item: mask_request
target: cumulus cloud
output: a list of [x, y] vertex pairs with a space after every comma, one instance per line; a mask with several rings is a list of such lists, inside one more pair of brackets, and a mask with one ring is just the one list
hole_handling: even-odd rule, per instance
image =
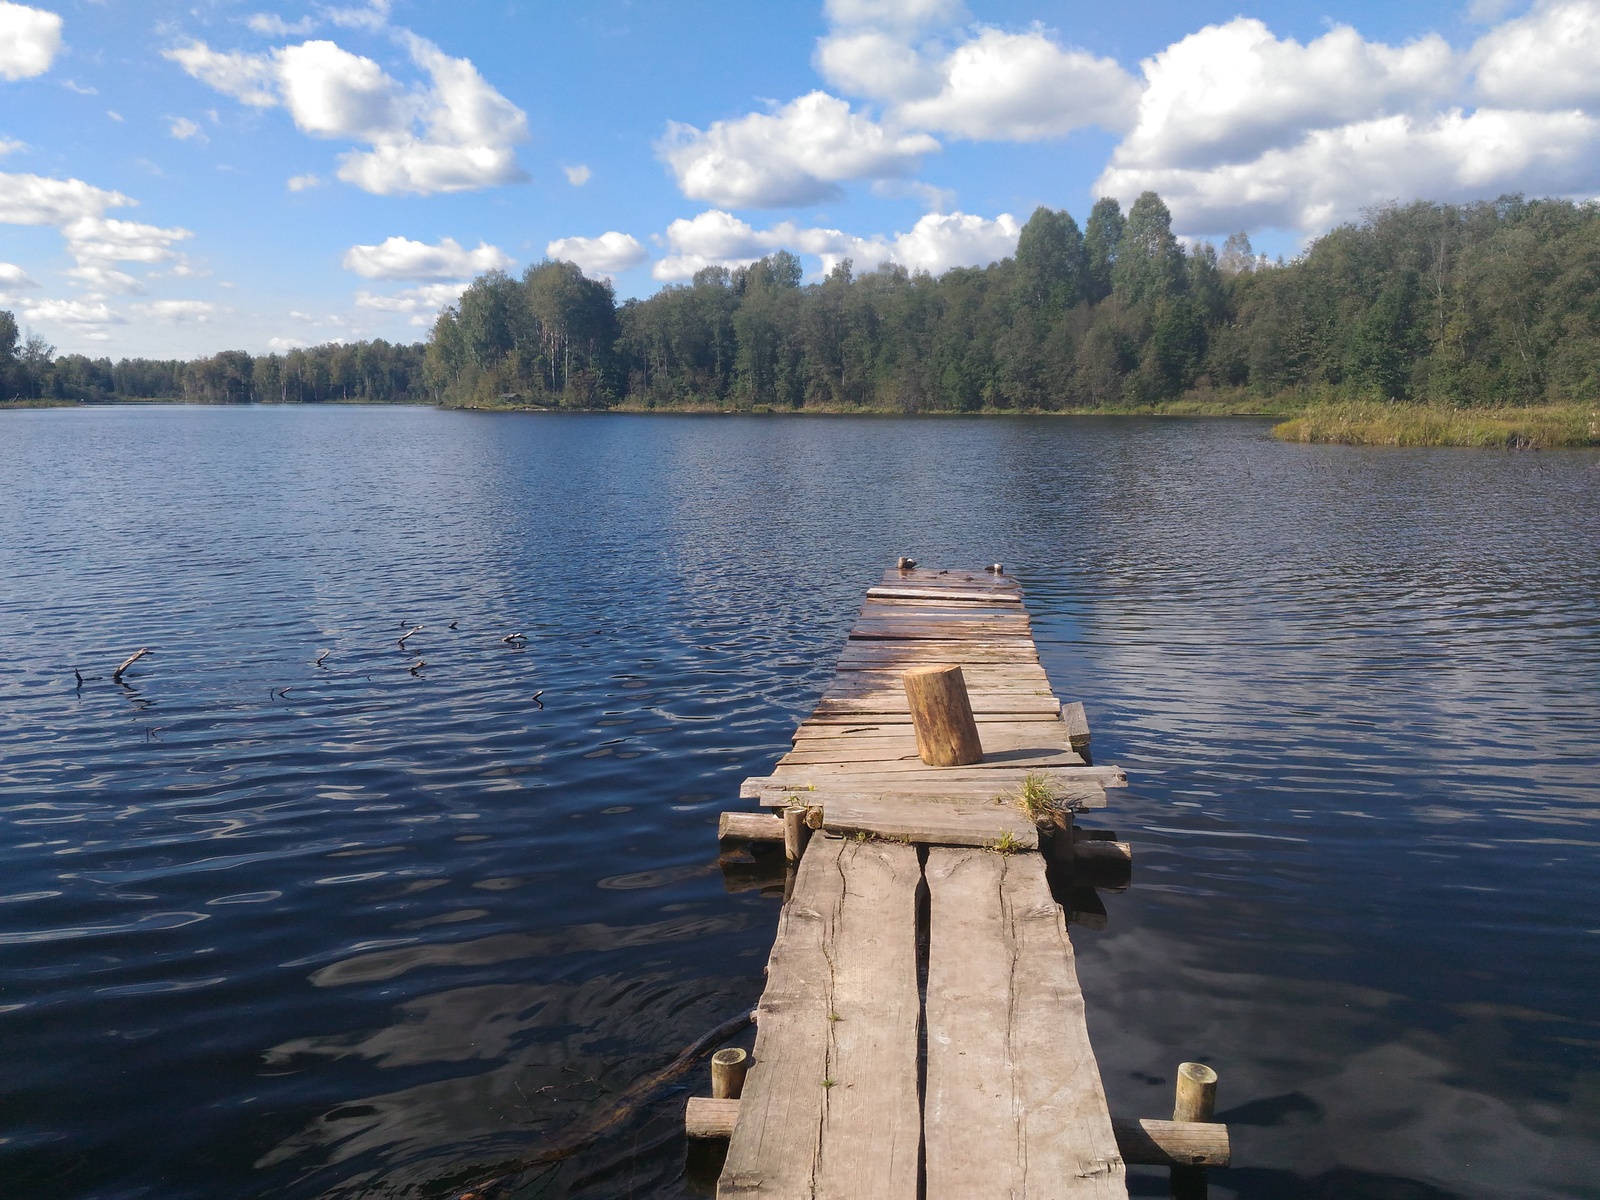
[[188, 140], [201, 134], [201, 127], [191, 119], [182, 117], [172, 119], [169, 128], [170, 135], [179, 140]]
[[1015, 34], [989, 28], [956, 49], [936, 66], [942, 85], [936, 94], [898, 103], [891, 116], [899, 124], [976, 140], [1034, 141], [1061, 136], [1075, 129], [1095, 124], [1114, 130], [1125, 126], [1139, 94], [1137, 84], [1114, 60], [1059, 46], [1040, 29]]
[[33, 288], [38, 286], [22, 267], [13, 264], [0, 261], [0, 293], [6, 293], [21, 289]]
[[52, 12], [0, 0], [0, 77], [12, 81], [36, 77], [47, 71], [60, 48], [62, 17]]
[[991, 219], [957, 212], [948, 214], [928, 213], [909, 232], [864, 238], [835, 229], [802, 227], [788, 221], [763, 231], [722, 210], [709, 210], [692, 218], [673, 221], [664, 238], [669, 254], [655, 264], [652, 274], [660, 281], [685, 280], [706, 266], [741, 266], [781, 248], [818, 256], [825, 273], [846, 257], [866, 266], [891, 261], [911, 269], [937, 274], [956, 266], [984, 265], [1013, 253], [1021, 226], [1010, 213]]
[[753, 113], [736, 120], [715, 122], [707, 131], [673, 121], [658, 148], [685, 196], [727, 207], [775, 207], [816, 202], [838, 196], [841, 181], [901, 176], [914, 172], [922, 156], [940, 149], [937, 140], [922, 133], [893, 133], [832, 95], [816, 90], [769, 114]]
[[586, 165], [580, 164], [564, 167], [563, 171], [570, 185], [577, 187], [583, 187], [592, 177], [591, 168]]
[[457, 301], [467, 285], [464, 281], [449, 283], [427, 284], [390, 294], [377, 294], [366, 291], [358, 292], [355, 301], [359, 307], [408, 316], [411, 326], [429, 326], [440, 309]]
[[1369, 205], [1422, 198], [1456, 202], [1514, 191], [1568, 195], [1593, 190], [1600, 181], [1600, 121], [1576, 111], [1549, 113], [1480, 109], [1470, 114], [1458, 110], [1426, 118], [1397, 115], [1311, 133], [1291, 148], [1271, 150], [1252, 160], [1206, 167], [1110, 166], [1096, 185], [1101, 192], [1129, 199], [1146, 189], [1157, 190], [1169, 204], [1181, 229], [1214, 233], [1237, 228], [1277, 227], [1312, 232], [1351, 218]]
[[189, 322], [207, 323], [217, 311], [217, 306], [210, 302], [198, 300], [162, 300], [134, 305], [132, 309], [142, 315], [165, 323], [180, 324]]
[[1526, 14], [1490, 30], [1467, 52], [1455, 52], [1434, 34], [1399, 47], [1366, 41], [1354, 30], [1341, 26], [1304, 45], [1275, 35], [1260, 21], [1242, 18], [1195, 32], [1142, 64], [1146, 82], [1136, 125], [1112, 156], [1095, 189], [1128, 201], [1147, 188], [1159, 191], [1173, 210], [1176, 228], [1191, 235], [1267, 226], [1314, 233], [1355, 216], [1368, 205], [1423, 198], [1459, 202], [1511, 192], [1589, 196], [1600, 190], [1600, 87], [1591, 65], [1600, 55], [1600, 0], [1544, 0]]
[[1472, 50], [1478, 95], [1491, 104], [1509, 108], [1535, 108], [1594, 107], [1600, 100], [1600, 4], [1592, 0], [1561, 0], [1537, 4], [1532, 11], [1487, 33]]
[[825, 0], [824, 11], [830, 22], [841, 25], [868, 25], [910, 29], [933, 25], [954, 25], [964, 18], [966, 11], [960, 0]]
[[[413, 61], [429, 78], [429, 87], [408, 89], [369, 58], [349, 52], [330, 40], [312, 40], [262, 53], [219, 52], [198, 41], [163, 52], [192, 77], [251, 106], [285, 108], [298, 128], [311, 136], [362, 143], [371, 149], [350, 151], [340, 156], [339, 179], [379, 195], [452, 193], [526, 180], [513, 148], [527, 139], [526, 115], [485, 81], [468, 59], [450, 57], [432, 43], [404, 30], [395, 33]], [[387, 20], [387, 6], [374, 6], [341, 23]]]
[[1276, 147], [1292, 145], [1312, 129], [1330, 129], [1384, 115], [1398, 107], [1409, 110], [1436, 105], [1457, 89], [1462, 74], [1449, 46], [1435, 34], [1400, 48], [1364, 41], [1354, 29], [1341, 26], [1306, 44], [1275, 37], [1262, 21], [1241, 17], [1187, 36], [1143, 63], [1146, 86], [1138, 104], [1138, 122], [1116, 152], [1116, 163], [1159, 162], [1173, 166], [1242, 161]]
[[648, 260], [649, 254], [642, 244], [631, 235], [615, 231], [609, 231], [597, 237], [569, 237], [554, 240], [548, 243], [546, 252], [549, 258], [573, 262], [591, 277], [614, 277], [617, 273], [637, 267]]
[[[64, 273], [92, 293], [85, 301], [39, 300], [27, 310], [35, 319], [92, 325], [91, 313], [111, 313], [98, 294], [142, 291], [139, 279], [122, 268], [121, 264], [138, 264], [148, 267], [177, 259], [174, 245], [192, 236], [189, 230], [104, 217], [106, 209], [131, 206], [136, 202], [119, 192], [104, 190], [77, 179], [54, 179], [28, 174], [0, 173], [0, 223], [58, 227], [76, 264]], [[101, 323], [123, 320], [114, 314]]]
[[101, 300], [42, 299], [25, 306], [23, 312], [26, 319], [72, 325], [100, 326], [110, 324], [127, 324], [126, 318], [113, 310]]
[[475, 249], [467, 250], [449, 236], [432, 245], [395, 235], [376, 245], [355, 245], [348, 250], [343, 259], [344, 268], [368, 279], [412, 280], [466, 279], [483, 272], [507, 269], [514, 261], [498, 248], [481, 241]]
[[99, 216], [108, 208], [130, 206], [136, 202], [119, 192], [104, 190], [77, 179], [56, 179], [21, 173], [0, 173], [0, 223], [24, 225], [63, 225], [80, 217]]
[[323, 181], [316, 173], [306, 173], [290, 177], [286, 182], [286, 186], [292, 193], [311, 189], [320, 186]]
[[313, 18], [305, 17], [295, 22], [287, 22], [280, 15], [267, 13], [257, 13], [251, 15], [246, 22], [249, 29], [263, 36], [272, 37], [303, 36], [313, 31], [317, 23]]

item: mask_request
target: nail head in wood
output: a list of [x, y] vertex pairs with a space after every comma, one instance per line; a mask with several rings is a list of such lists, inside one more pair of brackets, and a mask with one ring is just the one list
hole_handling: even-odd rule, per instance
[[717, 1051], [711, 1058], [712, 1095], [714, 1099], [738, 1099], [741, 1095], [749, 1064], [749, 1053], [741, 1048], [728, 1048]]
[[924, 764], [937, 767], [965, 766], [981, 761], [983, 753], [975, 720], [961, 668], [953, 665], [910, 668], [902, 674], [920, 758]]
[[1178, 1068], [1173, 1120], [1179, 1122], [1210, 1122], [1214, 1112], [1218, 1074], [1206, 1064], [1185, 1061]]

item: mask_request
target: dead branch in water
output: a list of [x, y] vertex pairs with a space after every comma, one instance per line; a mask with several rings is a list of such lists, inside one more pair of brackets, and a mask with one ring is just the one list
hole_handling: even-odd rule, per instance
[[508, 635], [502, 638], [502, 642], [506, 644], [518, 644], [526, 640], [525, 635], [519, 632]]
[[415, 676], [419, 675], [422, 670], [428, 665], [423, 659], [419, 658], [415, 664], [409, 669], [411, 674]]
[[121, 683], [123, 674], [130, 666], [149, 653], [148, 648], [141, 648], [117, 667], [112, 676], [113, 682]]
[[689, 1045], [666, 1067], [642, 1078], [626, 1089], [606, 1108], [580, 1121], [538, 1154], [508, 1165], [499, 1175], [481, 1182], [458, 1194], [453, 1200], [492, 1200], [518, 1175], [533, 1168], [563, 1161], [590, 1147], [603, 1136], [627, 1120], [658, 1091], [687, 1072], [708, 1049], [729, 1039], [754, 1021], [754, 1012], [745, 1012], [713, 1029]]
[[323, 650], [318, 655], [314, 661], [314, 665], [318, 667], [323, 667], [324, 661], [330, 654], [332, 650]]
[[424, 626], [416, 626], [399, 638], [397, 643], [401, 648], [405, 648], [405, 644], [408, 639], [418, 633], [423, 631]]

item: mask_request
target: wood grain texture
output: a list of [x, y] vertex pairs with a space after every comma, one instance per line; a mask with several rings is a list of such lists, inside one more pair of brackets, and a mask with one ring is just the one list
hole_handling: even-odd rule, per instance
[[915, 949], [915, 896], [921, 870], [913, 847], [878, 843], [849, 843], [825, 837], [814, 840], [801, 862], [794, 892], [783, 911], [759, 1012], [755, 1053], [718, 1190], [718, 1197], [781, 1197], [787, 1200], [873, 1196], [893, 1200], [916, 1200], [921, 1133], [917, 1091], [918, 998]]
[[964, 1200], [978, 1196], [1034, 1200], [1126, 1200], [1125, 1176], [1088, 1035], [1063, 914], [1050, 895], [1041, 857], [935, 847], [928, 851], [926, 875], [930, 896], [930, 950], [927, 991], [926, 1200]]
[[1020, 851], [1039, 848], [1038, 828], [1012, 804], [986, 800], [938, 801], [919, 796], [874, 795], [848, 795], [827, 799], [822, 806], [823, 829], [845, 835], [861, 833], [923, 845], [992, 847], [1008, 834], [1014, 847]]

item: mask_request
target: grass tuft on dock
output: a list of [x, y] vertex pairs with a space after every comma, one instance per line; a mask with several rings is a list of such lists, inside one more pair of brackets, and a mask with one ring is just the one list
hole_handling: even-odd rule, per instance
[[1550, 449], [1600, 445], [1600, 411], [1591, 406], [1550, 406], [1495, 409], [1462, 409], [1428, 405], [1350, 401], [1316, 404], [1273, 427], [1272, 436], [1288, 442], [1407, 447], [1435, 446], [1520, 449]]

